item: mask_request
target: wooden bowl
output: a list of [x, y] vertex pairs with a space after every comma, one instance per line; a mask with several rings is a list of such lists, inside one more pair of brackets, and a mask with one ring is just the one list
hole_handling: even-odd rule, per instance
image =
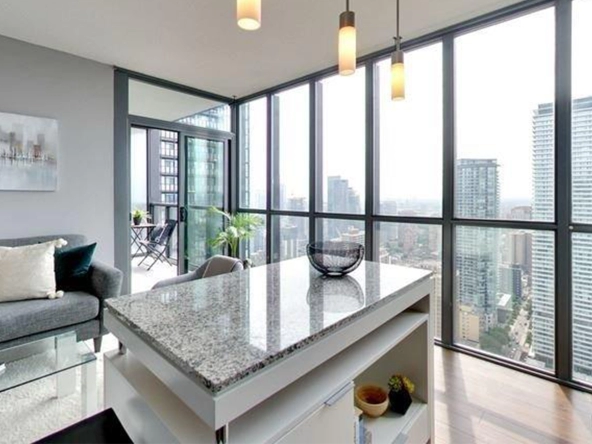
[[377, 385], [372, 384], [360, 385], [355, 390], [355, 405], [363, 411], [367, 415], [371, 417], [379, 417], [384, 414], [388, 407], [389, 403], [388, 394], [385, 389]]

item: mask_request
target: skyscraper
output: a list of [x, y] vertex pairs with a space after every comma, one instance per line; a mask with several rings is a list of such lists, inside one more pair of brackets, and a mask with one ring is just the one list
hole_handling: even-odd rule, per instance
[[[554, 358], [554, 334], [555, 330], [554, 317], [554, 297], [555, 293], [554, 282], [554, 240], [547, 233], [535, 231], [532, 236], [532, 351], [535, 361], [541, 362], [546, 368], [553, 368]], [[533, 209], [533, 220], [554, 220], [554, 138], [554, 104], [542, 104], [534, 111], [533, 118], [533, 186], [534, 190]]]
[[461, 218], [482, 219], [498, 219], [500, 206], [499, 189], [499, 174], [498, 170], [499, 166], [496, 159], [458, 159], [456, 170], [456, 216]]
[[[487, 331], [496, 324], [499, 241], [498, 230], [482, 227], [458, 227], [456, 234], [456, 257], [457, 277], [456, 284], [458, 303], [457, 316], [468, 320], [470, 315], [479, 317], [479, 331]], [[459, 159], [457, 163], [456, 176], [456, 216], [463, 218], [494, 219], [499, 216], [499, 180], [498, 165], [496, 159]], [[477, 343], [474, 327], [468, 330], [464, 327], [456, 330], [462, 336], [463, 331], [471, 331], [466, 339]]]
[[193, 126], [209, 128], [221, 130], [228, 130], [230, 125], [230, 107], [225, 105], [220, 106], [216, 106], [212, 108], [203, 110], [199, 112], [177, 120], [177, 122]]
[[[590, 283], [592, 279], [592, 235], [586, 234], [574, 234], [572, 243], [573, 269], [572, 289], [573, 293], [573, 322], [574, 326], [573, 339], [573, 369], [576, 377], [592, 381], [592, 331], [590, 327], [592, 323], [592, 287]], [[582, 223], [592, 223], [592, 96], [575, 100], [573, 104], [572, 135], [572, 186], [573, 220]]]
[[518, 207], [513, 207], [510, 211], [509, 215], [509, 219], [514, 220], [531, 220], [532, 218], [532, 207], [530, 206], [516, 206]]
[[359, 196], [349, 184], [349, 181], [338, 176], [329, 176], [327, 179], [327, 193], [328, 197], [327, 204], [327, 209], [330, 212], [345, 213], [361, 213], [361, 205]]
[[507, 257], [504, 259], [510, 264], [521, 266], [522, 271], [528, 275], [531, 275], [532, 263], [532, 233], [521, 230], [520, 231], [510, 232], [507, 238], [508, 245], [507, 246]]
[[572, 109], [573, 116], [572, 121], [572, 190], [573, 220], [580, 223], [592, 224], [592, 191], [592, 96], [575, 100]]
[[522, 290], [522, 270], [520, 266], [516, 264], [505, 264], [500, 266], [499, 275], [500, 283], [499, 287], [501, 293], [509, 294], [516, 298], [521, 299], [523, 295]]

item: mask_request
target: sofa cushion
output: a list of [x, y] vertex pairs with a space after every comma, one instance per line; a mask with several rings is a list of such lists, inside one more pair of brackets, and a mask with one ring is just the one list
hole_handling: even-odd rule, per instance
[[55, 249], [66, 244], [63, 239], [44, 243], [17, 247], [0, 247], [0, 302], [15, 301], [28, 299], [47, 298], [56, 298], [56, 281], [54, 269], [54, 255]]
[[94, 243], [89, 245], [73, 248], [64, 251], [58, 250], [55, 251], [55, 269], [56, 289], [64, 291], [83, 291], [88, 290], [90, 283], [90, 277], [89, 272], [94, 252], [98, 244]]
[[0, 303], [0, 342], [6, 341], [36, 333], [76, 324], [96, 318], [99, 312], [99, 299], [85, 292], [68, 292], [60, 299], [50, 300], [46, 299], [9, 302]]

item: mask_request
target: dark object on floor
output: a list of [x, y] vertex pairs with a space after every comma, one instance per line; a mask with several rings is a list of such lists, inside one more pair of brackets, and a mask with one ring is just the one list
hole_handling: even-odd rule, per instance
[[44, 438], [38, 441], [37, 444], [82, 444], [86, 443], [107, 444], [116, 444], [133, 443], [117, 417], [114, 411], [110, 408], [62, 430]]
[[390, 409], [394, 412], [404, 415], [412, 404], [412, 400], [411, 396], [407, 390], [403, 389], [397, 392], [391, 389], [389, 393]]
[[307, 254], [312, 266], [325, 275], [332, 276], [342, 276], [355, 270], [360, 264], [364, 256], [364, 246], [354, 242], [330, 241], [321, 241], [312, 243], [307, 245]]

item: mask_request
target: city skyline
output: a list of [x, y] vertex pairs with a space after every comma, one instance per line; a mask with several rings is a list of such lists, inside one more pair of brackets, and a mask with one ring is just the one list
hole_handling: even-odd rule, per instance
[[[555, 54], [547, 48], [554, 48], [554, 9], [548, 8], [483, 29], [455, 37], [455, 104], [454, 217], [460, 219], [556, 222], [555, 95]], [[555, 366], [555, 235], [554, 230], [494, 228], [462, 223], [455, 226], [455, 340], [535, 367], [553, 370]], [[365, 140], [359, 138], [367, 131], [362, 111], [367, 104], [362, 79], [365, 71], [359, 70], [355, 77], [345, 80], [335, 76], [320, 80], [317, 97], [323, 117], [316, 123], [318, 156], [315, 172], [309, 172], [310, 137], [293, 131], [287, 136], [289, 120], [275, 126], [272, 153], [288, 165], [274, 173], [278, 159], [273, 157], [273, 184], [280, 196], [271, 209], [292, 209], [287, 201], [296, 202], [305, 219], [311, 210], [318, 214], [317, 238], [360, 237], [365, 228], [361, 220], [323, 219], [322, 212], [366, 216]], [[374, 198], [372, 216], [442, 217], [442, 152], [441, 79], [436, 75], [442, 60], [440, 43], [407, 53], [410, 76], [408, 99], [395, 105], [387, 98], [387, 60], [376, 63], [374, 135]], [[592, 33], [579, 19], [574, 19], [572, 188], [573, 222], [592, 224], [592, 151], [590, 147], [592, 120], [592, 91], [589, 80], [592, 69], [584, 43]], [[592, 258], [592, 235], [580, 233], [572, 237], [574, 371], [578, 378], [592, 378], [592, 334], [587, 334], [592, 314], [586, 302], [592, 299], [588, 283], [592, 276], [588, 263]], [[438, 280], [441, 266], [432, 260], [439, 253], [411, 229], [395, 221], [374, 223], [374, 259], [433, 269]], [[309, 174], [318, 174], [316, 208], [310, 209]], [[308, 116], [310, 105], [306, 87], [295, 94], [302, 101], [297, 115]], [[300, 246], [306, 242], [306, 235], [289, 224], [285, 228]], [[520, 69], [511, 70], [491, 69], [496, 58]], [[592, 3], [573, 4], [579, 14], [592, 14]], [[267, 209], [264, 195], [249, 198]], [[252, 156], [265, 156], [266, 151], [253, 146]], [[354, 111], [342, 119], [344, 108]], [[301, 255], [303, 248], [289, 249]], [[508, 96], [514, 99], [509, 108]], [[257, 185], [249, 190], [257, 193]]]

